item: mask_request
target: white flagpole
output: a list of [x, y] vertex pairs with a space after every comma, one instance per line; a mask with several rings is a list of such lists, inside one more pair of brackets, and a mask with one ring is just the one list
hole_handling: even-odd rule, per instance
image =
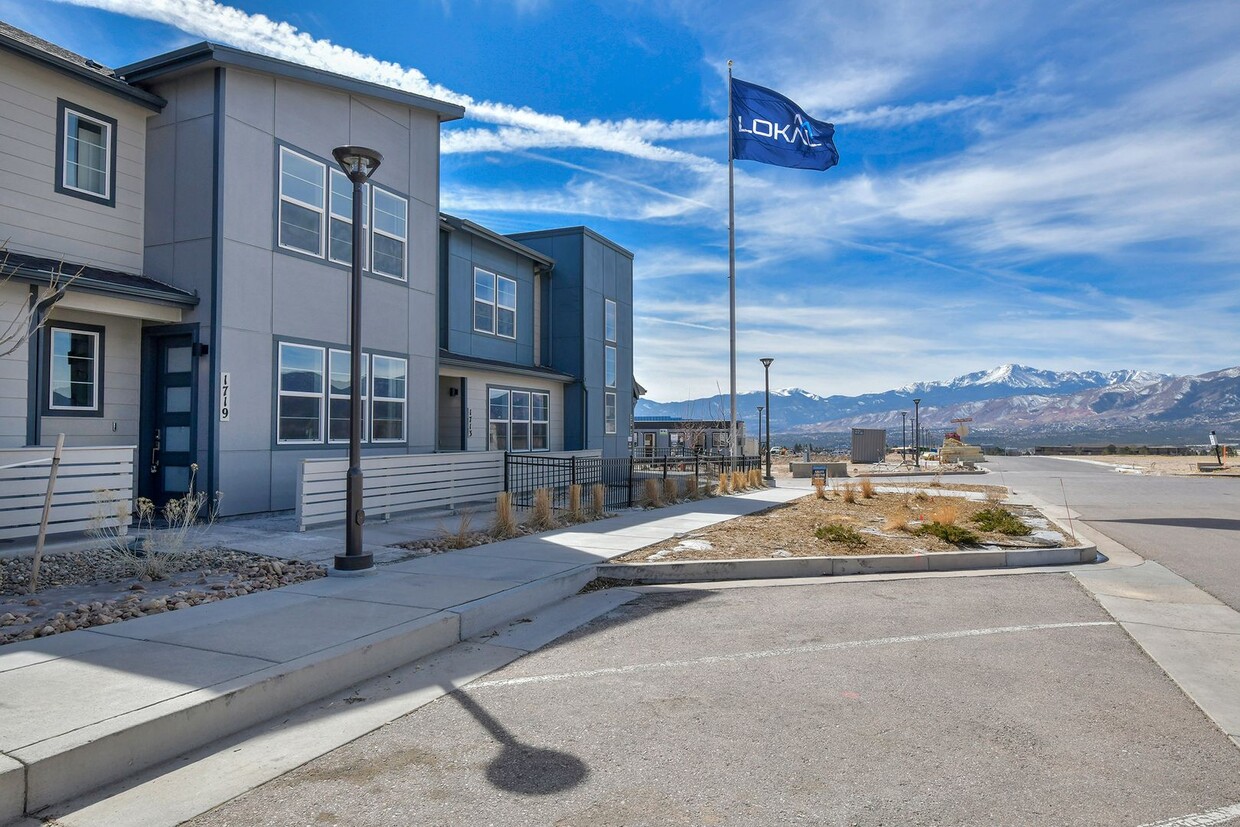
[[729, 240], [729, 294], [730, 372], [730, 466], [735, 469], [735, 458], [738, 446], [737, 433], [736, 339], [735, 239], [733, 153], [732, 66], [733, 62], [728, 60], [728, 150], [729, 216], [728, 220]]

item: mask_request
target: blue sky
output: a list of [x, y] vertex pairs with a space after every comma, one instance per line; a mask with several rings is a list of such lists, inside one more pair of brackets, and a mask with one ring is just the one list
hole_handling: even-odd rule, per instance
[[824, 174], [737, 162], [738, 324], [739, 390], [761, 387], [760, 356], [773, 356], [772, 383], [826, 394], [871, 392], [1012, 362], [1059, 370], [1132, 368], [1191, 374], [1240, 364], [1240, 18], [1235, 0], [1219, 2], [765, 2], [588, 2], [584, 0], [395, 0], [357, 4], [251, 0], [230, 6], [202, 0], [0, 0], [0, 18], [113, 67], [207, 38], [465, 103], [470, 115], [443, 129], [442, 208], [505, 232], [585, 223], [635, 252], [635, 373], [657, 401], [703, 396], [728, 388], [726, 60], [735, 60], [735, 76], [782, 91], [819, 119], [834, 121], [841, 163]]

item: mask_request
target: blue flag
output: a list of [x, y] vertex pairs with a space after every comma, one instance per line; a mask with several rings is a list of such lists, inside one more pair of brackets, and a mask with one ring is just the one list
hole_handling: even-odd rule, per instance
[[738, 160], [750, 160], [791, 168], [825, 170], [837, 164], [840, 157], [833, 142], [834, 125], [810, 117], [796, 104], [784, 96], [764, 87], [732, 79], [732, 156]]

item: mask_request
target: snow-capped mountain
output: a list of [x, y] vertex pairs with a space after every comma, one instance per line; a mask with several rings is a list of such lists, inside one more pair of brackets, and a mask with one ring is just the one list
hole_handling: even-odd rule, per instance
[[[922, 423], [935, 429], [950, 428], [952, 418], [973, 416], [975, 428], [999, 429], [1132, 428], [1171, 424], [1240, 423], [1240, 367], [1194, 376], [1172, 376], [1139, 370], [1066, 372], [1045, 371], [1013, 363], [939, 382], [918, 383], [877, 394], [823, 397], [794, 387], [771, 392], [771, 427], [777, 433], [808, 433], [846, 430], [853, 427], [901, 428], [901, 411], [913, 412], [913, 398], [919, 398]], [[636, 414], [693, 418], [728, 418], [728, 396], [719, 396], [664, 404], [641, 399]], [[738, 394], [738, 417], [756, 424], [757, 406], [765, 403], [762, 391]]]

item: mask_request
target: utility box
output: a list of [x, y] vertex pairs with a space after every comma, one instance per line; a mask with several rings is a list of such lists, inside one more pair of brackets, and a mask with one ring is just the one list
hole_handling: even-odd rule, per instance
[[886, 429], [873, 429], [853, 428], [852, 433], [852, 444], [851, 455], [853, 463], [878, 463], [884, 461], [886, 454]]

